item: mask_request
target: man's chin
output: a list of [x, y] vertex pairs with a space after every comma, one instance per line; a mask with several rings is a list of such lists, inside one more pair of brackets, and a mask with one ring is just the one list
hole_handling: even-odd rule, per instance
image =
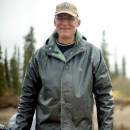
[[68, 34], [60, 34], [62, 35], [60, 36], [66, 38], [71, 36]]
[[68, 35], [66, 36], [62, 36], [63, 39], [67, 39], [70, 38]]

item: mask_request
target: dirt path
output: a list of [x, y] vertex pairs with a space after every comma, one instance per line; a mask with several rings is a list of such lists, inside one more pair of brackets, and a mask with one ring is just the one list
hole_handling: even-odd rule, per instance
[[[114, 128], [116, 128], [118, 130], [130, 130], [130, 105], [128, 106], [126, 106], [122, 107], [124, 106], [119, 106], [115, 105], [114, 112]], [[96, 109], [94, 106], [94, 127], [95, 129], [93, 130], [98, 130], [97, 127], [97, 122], [96, 113]]]
[[121, 106], [115, 106], [115, 110], [114, 113], [115, 111], [114, 116], [114, 124], [117, 126], [123, 127], [127, 126], [129, 129], [130, 130], [130, 105], [128, 106], [123, 106], [125, 107]]
[[17, 109], [12, 107], [8, 107], [10, 108], [0, 109], [0, 124], [6, 125], [7, 126], [9, 120], [12, 116], [13, 115], [17, 112]]
[[[128, 106], [123, 107], [119, 106], [116, 106], [115, 104], [114, 117], [114, 127], [117, 127], [115, 128], [117, 129], [113, 128], [115, 129], [114, 130], [118, 129], [116, 130], [130, 130], [130, 105]], [[5, 109], [0, 109], [0, 124], [3, 124], [7, 126], [9, 120], [12, 115], [14, 115], [17, 111], [17, 109], [15, 108], [7, 108]], [[96, 113], [96, 109], [94, 106], [94, 130], [98, 130], [97, 127]]]

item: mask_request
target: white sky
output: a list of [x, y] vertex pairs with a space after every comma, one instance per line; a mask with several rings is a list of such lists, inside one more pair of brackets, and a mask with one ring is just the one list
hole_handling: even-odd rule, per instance
[[[123, 54], [126, 59], [127, 76], [130, 77], [130, 59], [129, 61], [130, 51], [129, 47], [130, 41], [130, 7], [129, 0], [68, 0], [68, 2], [75, 4], [77, 7], [79, 12], [79, 16], [81, 20], [81, 25], [78, 29], [88, 40], [90, 42], [100, 48], [101, 43], [102, 39], [102, 31], [105, 30], [106, 32], [106, 41], [108, 44], [109, 52], [114, 54], [116, 47], [117, 53], [117, 57], [120, 70], [121, 68], [121, 62]], [[31, 26], [34, 26], [35, 37], [37, 41], [36, 48], [41, 47], [46, 39], [50, 36], [55, 27], [54, 28], [53, 22], [55, 9], [56, 5], [62, 2], [67, 2], [63, 0], [0, 0], [0, 43], [2, 47], [3, 53], [5, 50], [3, 49], [7, 48], [9, 56], [9, 59], [12, 55], [14, 50], [14, 45], [17, 44], [21, 49], [21, 54], [23, 50], [24, 41], [23, 37], [28, 34]], [[114, 55], [110, 55], [110, 62], [112, 68], [114, 64]]]

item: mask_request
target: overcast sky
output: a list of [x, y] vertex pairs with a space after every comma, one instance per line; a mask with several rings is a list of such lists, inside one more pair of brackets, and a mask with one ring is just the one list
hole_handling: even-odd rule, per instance
[[[116, 47], [117, 53], [117, 57], [120, 70], [121, 68], [121, 62], [123, 54], [126, 59], [127, 76], [130, 76], [130, 47], [129, 48], [130, 40], [130, 7], [129, 0], [69, 0], [69, 2], [74, 3], [77, 7], [79, 11], [79, 16], [81, 20], [81, 25], [78, 29], [88, 40], [90, 42], [100, 48], [101, 43], [102, 39], [102, 31], [105, 30], [106, 34], [105, 38], [108, 45], [109, 52], [111, 53], [110, 59], [111, 69], [114, 65], [114, 53]], [[18, 45], [21, 49], [21, 58], [23, 49], [24, 41], [23, 37], [28, 34], [31, 26], [35, 27], [34, 28], [35, 36], [37, 42], [36, 44], [36, 48], [41, 47], [46, 39], [50, 36], [52, 32], [55, 28], [53, 24], [54, 16], [55, 9], [56, 5], [62, 2], [66, 2], [63, 0], [0, 0], [0, 43], [2, 47], [3, 53], [5, 48], [8, 50], [9, 58], [11, 57], [14, 50], [14, 44]]]

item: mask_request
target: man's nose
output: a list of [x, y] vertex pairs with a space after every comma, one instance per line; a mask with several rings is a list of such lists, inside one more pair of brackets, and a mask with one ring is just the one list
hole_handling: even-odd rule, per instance
[[68, 19], [64, 18], [62, 22], [63, 23], [68, 23]]

